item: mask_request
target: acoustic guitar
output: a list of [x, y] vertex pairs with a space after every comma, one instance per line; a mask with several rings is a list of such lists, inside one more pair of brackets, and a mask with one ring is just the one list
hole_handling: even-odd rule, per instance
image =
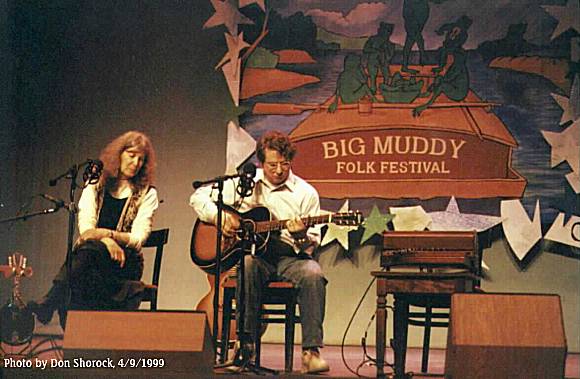
[[8, 257], [9, 265], [2, 267], [2, 271], [6, 277], [12, 277], [13, 281], [12, 291], [12, 295], [10, 299], [0, 310], [0, 335], [1, 341], [9, 345], [16, 346], [30, 342], [34, 331], [35, 321], [32, 313], [25, 304], [20, 293], [20, 279], [23, 277], [28, 277], [32, 275], [32, 269], [26, 266], [27, 260], [23, 255], [16, 253]]
[[[221, 272], [227, 271], [235, 265], [243, 254], [251, 253], [260, 256], [264, 255], [271, 232], [285, 230], [288, 220], [273, 220], [270, 211], [264, 207], [257, 207], [243, 213], [238, 212], [228, 206], [225, 211], [235, 214], [240, 217], [240, 230], [234, 237], [222, 237], [221, 266]], [[216, 266], [216, 252], [217, 230], [215, 225], [203, 222], [198, 219], [194, 226], [191, 240], [190, 251], [192, 261], [203, 270], [215, 276]], [[333, 223], [339, 225], [360, 225], [363, 220], [362, 214], [358, 212], [346, 212], [300, 218], [307, 228], [319, 224]], [[253, 242], [248, 244], [241, 244], [244, 237], [248, 238]]]

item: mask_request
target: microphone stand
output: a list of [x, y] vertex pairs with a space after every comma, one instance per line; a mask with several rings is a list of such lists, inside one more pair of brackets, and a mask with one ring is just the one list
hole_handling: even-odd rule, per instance
[[[251, 255], [255, 255], [256, 242], [255, 237], [255, 233], [253, 229], [253, 223], [249, 222], [242, 222], [241, 229], [242, 236], [241, 240], [240, 247], [242, 253], [237, 272], [238, 277], [237, 284], [237, 291], [239, 291], [236, 302], [239, 312], [239, 319], [237, 319], [237, 332], [240, 343], [240, 347], [238, 353], [230, 364], [222, 365], [220, 367], [236, 366], [237, 363], [241, 366], [233, 373], [239, 373], [245, 371], [249, 371], [258, 375], [278, 375], [278, 371], [257, 365], [251, 361], [251, 356], [244, 360], [244, 353], [249, 353], [244, 351], [244, 341], [241, 340], [245, 332], [245, 257], [249, 251]], [[261, 330], [255, 330], [253, 335], [254, 349], [259, 334]]]
[[[237, 333], [240, 344], [240, 348], [233, 360], [224, 364], [215, 365], [214, 368], [225, 368], [236, 367], [231, 373], [239, 373], [245, 371], [249, 371], [259, 375], [278, 375], [278, 371], [256, 365], [251, 356], [243, 356], [251, 352], [244, 351], [244, 341], [242, 339], [245, 333], [245, 257], [249, 251], [251, 255], [255, 255], [256, 243], [254, 225], [252, 222], [244, 222], [242, 219], [239, 236], [241, 240], [239, 245], [241, 253], [241, 257], [238, 265], [236, 290], [239, 294], [236, 298], [236, 306], [238, 310], [237, 325]], [[221, 237], [222, 233], [221, 222], [221, 209], [223, 206], [223, 202], [220, 184], [223, 188], [223, 181], [218, 181], [218, 199], [217, 204], [218, 208], [217, 227], [216, 257], [218, 260], [216, 263], [216, 272], [221, 275], [220, 267], [221, 251]], [[216, 276], [214, 299], [214, 331], [217, 331], [217, 313], [216, 306], [219, 300], [219, 275]], [[247, 190], [238, 193], [243, 197], [248, 196], [252, 193]], [[252, 337], [255, 343], [260, 332], [256, 330]], [[216, 340], [216, 353], [217, 355], [217, 337]]]
[[72, 268], [72, 260], [73, 242], [75, 227], [77, 208], [75, 202], [75, 193], [77, 186], [76, 181], [78, 173], [78, 166], [75, 164], [69, 171], [71, 175], [66, 178], [70, 178], [69, 201], [68, 214], [69, 212], [68, 223], [67, 250], [66, 256], [67, 276], [66, 274], [67, 289], [67, 293], [65, 297], [65, 303], [64, 307], [65, 309], [64, 316], [65, 320], [61, 320], [61, 325], [66, 325], [66, 317], [71, 302], [72, 294], [72, 283], [70, 279], [70, 275]]
[[[214, 279], [214, 291], [215, 289], [213, 300], [213, 323], [212, 328], [213, 332], [214, 352], [214, 364], [217, 360], [218, 348], [218, 318], [219, 312], [220, 290], [221, 268], [221, 254], [223, 230], [222, 228], [223, 208], [223, 196], [224, 180], [228, 179], [219, 178], [216, 183], [218, 191], [217, 202], [217, 222], [216, 229], [217, 227], [216, 242], [216, 273]], [[222, 350], [221, 355], [225, 354]]]
[[66, 207], [66, 205], [57, 205], [56, 207], [52, 208], [42, 209], [44, 210], [23, 214], [23, 215], [11, 217], [3, 219], [0, 220], [0, 224], [1, 224], [18, 221], [21, 220], [26, 220], [29, 218], [46, 214], [50, 214], [55, 213], [63, 207]]
[[[221, 262], [222, 254], [221, 255], [223, 233], [222, 224], [224, 203], [223, 202], [223, 194], [224, 182], [238, 176], [232, 175], [222, 176], [210, 180], [202, 181], [194, 181], [193, 184], [194, 190], [206, 184], [214, 183], [214, 189], [215, 187], [218, 191], [216, 204], [217, 208], [216, 233], [216, 241], [215, 250], [216, 258], [215, 269], [214, 286], [215, 292], [214, 292], [212, 308], [213, 313], [212, 334], [212, 341], [214, 345], [214, 363], [217, 362], [218, 348], [218, 322], [220, 294]], [[219, 352], [223, 355], [225, 353]]]
[[[213, 183], [218, 192], [216, 204], [217, 208], [216, 233], [216, 241], [215, 252], [216, 258], [214, 284], [213, 308], [212, 341], [214, 344], [214, 362], [217, 362], [218, 348], [218, 318], [219, 312], [221, 268], [222, 250], [222, 245], [223, 229], [222, 225], [224, 204], [223, 201], [223, 197], [224, 181], [240, 177], [239, 173], [234, 175], [226, 175], [203, 181], [195, 181], [191, 184], [195, 190], [204, 185]], [[225, 352], [219, 352], [223, 355]]]
[[67, 251], [65, 260], [66, 268], [65, 284], [66, 292], [64, 306], [65, 311], [64, 316], [65, 320], [60, 320], [62, 325], [66, 325], [66, 313], [70, 306], [72, 290], [72, 284], [70, 280], [70, 274], [72, 267], [72, 253], [73, 249], [76, 215], [78, 211], [75, 202], [75, 192], [78, 187], [77, 182], [78, 171], [80, 166], [84, 165], [88, 161], [84, 161], [81, 165], [75, 164], [64, 173], [49, 181], [49, 186], [55, 186], [58, 181], [63, 178], [70, 179], [69, 196], [69, 202], [66, 207], [69, 213], [68, 222]]
[[[214, 187], [218, 190], [216, 203], [217, 209], [216, 232], [216, 258], [214, 284], [215, 290], [213, 300], [213, 323], [212, 328], [213, 336], [212, 341], [214, 344], [214, 364], [218, 359], [218, 318], [219, 312], [221, 271], [222, 247], [223, 227], [222, 227], [224, 203], [223, 196], [224, 182], [231, 179], [240, 178], [240, 174], [226, 175], [203, 181], [194, 181], [192, 184], [195, 190], [204, 185], [214, 183]], [[247, 238], [246, 235], [249, 234], [242, 230], [244, 234], [242, 241], [242, 258], [246, 249], [245, 242]], [[240, 317], [242, 321], [238, 321], [238, 337], [243, 331], [243, 326], [240, 330], [240, 326], [243, 322], [243, 317]], [[213, 368], [224, 368], [232, 365], [228, 364], [215, 364]], [[241, 279], [243, 284], [243, 258], [242, 260]], [[241, 307], [242, 314], [243, 316], [244, 305], [236, 305]], [[222, 357], [225, 352], [221, 351]], [[254, 167], [254, 176], [255, 174], [255, 165]], [[240, 294], [243, 294], [243, 290]]]

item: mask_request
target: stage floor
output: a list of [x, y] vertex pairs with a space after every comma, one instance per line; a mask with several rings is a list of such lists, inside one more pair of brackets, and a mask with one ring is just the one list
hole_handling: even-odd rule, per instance
[[[344, 361], [341, 346], [328, 346], [322, 350], [322, 355], [330, 365], [330, 372], [320, 375], [312, 375], [311, 377], [325, 376], [331, 378], [353, 378], [358, 376], [347, 368], [344, 362], [355, 372], [357, 368], [364, 360], [363, 349], [359, 346], [346, 346], [344, 350]], [[445, 349], [430, 349], [428, 374], [420, 373], [422, 350], [418, 348], [409, 348], [407, 351], [406, 372], [412, 372], [414, 378], [444, 378], [445, 354]], [[267, 367], [278, 370], [283, 370], [284, 364], [284, 346], [276, 344], [267, 344], [262, 353], [262, 364]], [[565, 378], [570, 379], [580, 379], [580, 354], [568, 354], [566, 361]], [[364, 364], [357, 373], [364, 377], [376, 378], [376, 367]], [[301, 367], [300, 347], [296, 347], [294, 357], [294, 374], [298, 374]], [[386, 359], [389, 364], [393, 362], [392, 350], [388, 349]], [[374, 347], [370, 347], [367, 352], [371, 357], [375, 357]], [[385, 372], [392, 372], [390, 368], [386, 367]], [[512, 377], [517, 379], [517, 374]]]
[[[284, 373], [284, 346], [280, 344], [264, 344], [262, 350], [262, 366], [280, 371], [279, 376], [290, 378], [297, 377], [307, 377], [350, 378], [357, 377], [356, 372], [363, 377], [376, 377], [376, 367], [371, 364], [364, 364], [358, 368], [365, 359], [363, 349], [359, 346], [345, 346], [343, 359], [343, 351], [340, 346], [328, 346], [322, 349], [322, 355], [330, 364], [330, 372], [318, 375], [309, 375], [305, 376], [300, 374], [301, 362], [301, 354], [300, 347], [295, 347], [294, 362], [294, 371], [290, 373]], [[445, 349], [431, 349], [429, 359], [429, 374], [420, 373], [421, 359], [421, 349], [415, 348], [409, 348], [407, 354], [406, 371], [414, 374], [413, 378], [443, 378], [445, 363]], [[62, 377], [57, 369], [43, 372], [38, 369], [4, 369], [4, 376], [0, 371], [0, 376], [9, 378], [16, 377], [26, 378], [35, 377]], [[580, 379], [580, 354], [568, 354], [566, 361], [565, 378], [570, 379]], [[40, 354], [39, 358], [47, 360], [61, 357], [56, 351], [46, 351]], [[217, 371], [214, 377], [223, 378], [243, 376], [253, 376], [253, 373], [244, 373], [240, 375], [224, 374]], [[52, 345], [47, 341], [35, 350], [39, 351], [49, 349]], [[388, 349], [386, 358], [387, 362], [393, 362], [392, 350]], [[34, 346], [46, 337], [35, 336], [31, 346]], [[52, 341], [57, 347], [63, 344], [60, 336]], [[2, 345], [7, 353], [16, 353], [19, 349], [12, 348], [8, 350], [6, 345]], [[368, 349], [368, 355], [374, 358], [374, 346]], [[385, 372], [391, 372], [390, 368], [386, 367]], [[175, 377], [175, 375], [167, 375], [167, 377]], [[513, 377], [518, 378], [515, 372]]]

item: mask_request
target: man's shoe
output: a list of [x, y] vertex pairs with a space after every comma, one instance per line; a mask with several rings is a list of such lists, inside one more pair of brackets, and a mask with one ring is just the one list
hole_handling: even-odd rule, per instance
[[250, 362], [254, 360], [256, 354], [255, 350], [255, 346], [253, 342], [243, 342], [241, 345], [241, 358], [243, 362]]
[[244, 342], [237, 341], [234, 348], [234, 364], [239, 365], [245, 364], [255, 359], [255, 347], [253, 342], [246, 341]]
[[309, 374], [320, 373], [329, 371], [329, 366], [327, 362], [321, 357], [319, 352], [314, 350], [305, 350], [302, 354], [302, 373], [304, 374], [308, 373]]
[[233, 360], [228, 363], [226, 370], [233, 373], [239, 373], [245, 370], [248, 365], [251, 361], [255, 359], [255, 350], [254, 343], [250, 342], [243, 342], [237, 341], [235, 345], [234, 352], [234, 356]]

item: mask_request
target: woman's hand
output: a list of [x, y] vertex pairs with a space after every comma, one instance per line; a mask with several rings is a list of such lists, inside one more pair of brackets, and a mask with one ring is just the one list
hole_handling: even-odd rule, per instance
[[83, 242], [91, 240], [101, 240], [103, 239], [111, 236], [111, 231], [110, 229], [100, 228], [92, 228], [94, 229], [89, 229], [82, 233], [78, 240], [77, 239], [77, 244], [83, 243]]
[[112, 260], [113, 260], [119, 263], [120, 267], [123, 267], [125, 263], [125, 253], [124, 251], [115, 240], [112, 239], [107, 237], [100, 240], [102, 241], [106, 246]]

